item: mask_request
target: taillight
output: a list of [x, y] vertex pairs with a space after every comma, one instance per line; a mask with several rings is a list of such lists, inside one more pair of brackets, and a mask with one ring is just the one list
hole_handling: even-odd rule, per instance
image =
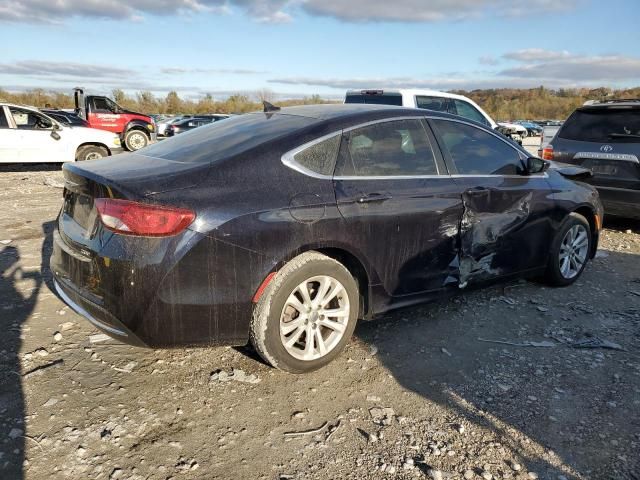
[[189, 210], [178, 208], [155, 205], [115, 199], [97, 198], [94, 202], [96, 208], [105, 227], [110, 230], [121, 234], [137, 236], [162, 237], [175, 235], [181, 232], [195, 220], [195, 213]]
[[542, 153], [542, 159], [549, 160], [553, 160], [554, 158], [554, 150], [552, 146], [548, 146], [543, 148]]

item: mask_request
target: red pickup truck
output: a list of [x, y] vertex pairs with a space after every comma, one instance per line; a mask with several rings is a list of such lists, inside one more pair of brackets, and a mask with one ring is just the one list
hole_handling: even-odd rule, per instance
[[74, 88], [75, 110], [77, 115], [86, 120], [90, 127], [113, 132], [119, 134], [123, 145], [130, 151], [138, 150], [157, 140], [156, 126], [153, 118], [147, 115], [129, 111], [121, 107], [112, 100], [105, 96], [85, 95], [83, 88]]

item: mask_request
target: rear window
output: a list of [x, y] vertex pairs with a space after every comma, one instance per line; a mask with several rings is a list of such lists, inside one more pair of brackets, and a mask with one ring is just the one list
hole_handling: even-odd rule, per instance
[[350, 104], [370, 104], [387, 105], [402, 106], [402, 95], [398, 93], [384, 93], [380, 94], [349, 94], [346, 96], [345, 103]]
[[283, 136], [317, 122], [316, 119], [293, 115], [256, 113], [242, 115], [204, 126], [172, 138], [168, 140], [164, 140], [143, 149], [139, 153], [148, 156], [187, 163], [206, 163], [215, 162], [247, 151], [261, 144]]
[[627, 142], [636, 143], [640, 142], [640, 109], [600, 108], [599, 109], [579, 110], [575, 111], [564, 124], [558, 134], [560, 138], [572, 140], [606, 143], [623, 143]]

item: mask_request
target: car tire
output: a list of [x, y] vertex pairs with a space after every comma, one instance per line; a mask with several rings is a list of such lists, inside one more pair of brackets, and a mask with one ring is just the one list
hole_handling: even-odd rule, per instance
[[136, 151], [147, 146], [149, 142], [149, 138], [143, 130], [134, 129], [128, 131], [125, 135], [124, 139], [126, 148], [130, 151]]
[[104, 147], [97, 146], [93, 145], [89, 145], [84, 147], [79, 148], [76, 154], [76, 161], [85, 161], [94, 160], [109, 156], [108, 150]]
[[575, 282], [583, 272], [589, 259], [592, 246], [592, 239], [591, 228], [585, 217], [574, 212], [567, 217], [556, 234], [551, 247], [545, 278], [546, 282], [554, 286], [568, 286]]
[[[303, 253], [286, 264], [273, 278], [254, 307], [250, 335], [251, 343], [263, 359], [274, 367], [292, 373], [305, 373], [319, 369], [337, 357], [347, 345], [354, 331], [359, 313], [359, 297], [358, 284], [347, 268], [337, 261], [318, 252], [312, 251]], [[337, 316], [323, 315], [328, 312], [341, 314]], [[307, 293], [306, 301], [303, 295], [303, 288]], [[316, 298], [324, 292], [323, 298]]]

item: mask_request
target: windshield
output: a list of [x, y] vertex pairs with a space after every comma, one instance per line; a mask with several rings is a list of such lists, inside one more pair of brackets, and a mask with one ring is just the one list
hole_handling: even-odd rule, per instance
[[617, 109], [611, 108], [600, 108], [596, 109], [576, 110], [566, 122], [558, 134], [560, 138], [572, 140], [606, 143], [623, 143], [627, 142], [638, 143], [640, 139], [640, 109], [634, 108]]
[[295, 131], [317, 122], [316, 119], [294, 115], [254, 113], [242, 115], [228, 119], [223, 122], [217, 122], [197, 128], [168, 140], [154, 144], [139, 151], [139, 153], [147, 156], [188, 163], [204, 163], [215, 162], [247, 151], [261, 144]]

